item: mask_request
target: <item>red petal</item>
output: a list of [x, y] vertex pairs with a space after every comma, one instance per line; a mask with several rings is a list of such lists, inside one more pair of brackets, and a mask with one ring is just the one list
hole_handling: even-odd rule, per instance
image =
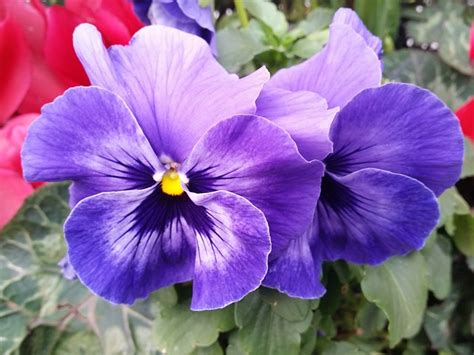
[[459, 118], [462, 130], [465, 136], [469, 138], [474, 142], [474, 97], [473, 97], [460, 107], [456, 112], [457, 117]]

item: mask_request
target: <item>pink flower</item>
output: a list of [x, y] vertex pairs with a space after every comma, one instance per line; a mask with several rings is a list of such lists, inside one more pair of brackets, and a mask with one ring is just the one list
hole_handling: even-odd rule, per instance
[[474, 66], [474, 20], [471, 25], [470, 36], [469, 54], [469, 57], [472, 65]]

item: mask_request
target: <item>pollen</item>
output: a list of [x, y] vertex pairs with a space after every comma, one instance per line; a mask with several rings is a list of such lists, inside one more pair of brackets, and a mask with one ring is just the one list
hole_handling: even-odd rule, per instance
[[170, 169], [164, 173], [161, 180], [161, 188], [164, 193], [173, 196], [177, 196], [181, 195], [184, 191], [182, 185], [179, 173], [174, 169]]

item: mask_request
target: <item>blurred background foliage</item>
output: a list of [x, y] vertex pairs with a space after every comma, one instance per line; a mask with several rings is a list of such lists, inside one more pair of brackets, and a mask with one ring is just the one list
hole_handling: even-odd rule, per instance
[[[403, 257], [396, 257], [377, 267], [360, 266], [339, 262], [325, 264], [323, 278], [328, 291], [321, 300], [294, 300], [269, 289], [260, 289], [236, 304], [219, 311], [205, 312], [189, 312], [190, 284], [185, 284], [160, 290], [147, 299], [132, 306], [113, 306], [97, 298], [78, 282], [64, 279], [57, 264], [66, 251], [61, 227], [69, 211], [67, 184], [52, 184], [43, 188], [30, 198], [12, 222], [0, 234], [0, 354], [221, 354], [362, 354], [450, 354], [473, 355], [474, 348], [474, 190], [474, 150], [466, 140], [466, 155], [462, 181], [439, 197], [442, 215], [438, 228], [431, 236], [422, 250]], [[273, 72], [306, 59], [322, 48], [328, 37], [328, 26], [336, 9], [342, 6], [350, 6], [356, 10], [372, 32], [382, 38], [384, 46], [384, 79], [413, 83], [431, 90], [455, 110], [474, 93], [473, 69], [468, 60], [468, 34], [474, 15], [474, 0], [399, 1], [393, 0], [243, 0], [247, 13], [238, 15], [232, 1], [223, 0], [213, 3], [217, 20], [219, 60], [229, 71], [245, 74], [264, 64]]]

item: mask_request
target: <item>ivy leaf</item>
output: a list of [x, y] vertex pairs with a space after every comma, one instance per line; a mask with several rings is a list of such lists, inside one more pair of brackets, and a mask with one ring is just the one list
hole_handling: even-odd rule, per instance
[[439, 198], [440, 209], [441, 213], [441, 217], [438, 226], [444, 226], [449, 234], [453, 235], [455, 230], [454, 215], [464, 215], [469, 214], [469, 206], [467, 203], [457, 191], [455, 187], [453, 187], [445, 191]]
[[428, 292], [427, 270], [424, 258], [420, 253], [415, 253], [404, 257], [394, 257], [378, 267], [368, 267], [361, 284], [362, 290], [366, 298], [382, 309], [389, 321], [389, 344], [392, 348], [403, 338], [411, 337], [417, 333], [421, 325], [426, 304]]
[[428, 241], [426, 245], [421, 252], [425, 258], [428, 269], [428, 287], [440, 301], [448, 296], [451, 289], [451, 267], [452, 263], [451, 250], [451, 244], [446, 238], [440, 235], [433, 234]]
[[272, 29], [273, 33], [278, 37], [282, 36], [287, 32], [288, 28], [288, 23], [284, 14], [277, 9], [276, 5], [269, 0], [261, 0], [257, 1], [253, 0], [244, 0], [245, 7], [250, 14], [262, 22], [267, 26]]
[[169, 308], [163, 308], [158, 314], [154, 322], [153, 333], [153, 340], [160, 352], [179, 355], [191, 353], [200, 347], [208, 347], [214, 344], [217, 340], [220, 332], [228, 331], [235, 326], [233, 318], [233, 305], [220, 310], [195, 312], [190, 310], [188, 304], [179, 304]]
[[454, 222], [456, 227], [455, 232], [453, 237], [457, 248], [466, 256], [474, 256], [474, 216], [470, 215], [454, 215]]
[[317, 304], [308, 300], [294, 299], [270, 289], [261, 289], [250, 294], [240, 302], [236, 304], [235, 315], [236, 323], [239, 329], [230, 339], [230, 344], [227, 350], [229, 354], [280, 354], [284, 355], [298, 353], [301, 345], [301, 336], [309, 327], [314, 314], [312, 310]]

